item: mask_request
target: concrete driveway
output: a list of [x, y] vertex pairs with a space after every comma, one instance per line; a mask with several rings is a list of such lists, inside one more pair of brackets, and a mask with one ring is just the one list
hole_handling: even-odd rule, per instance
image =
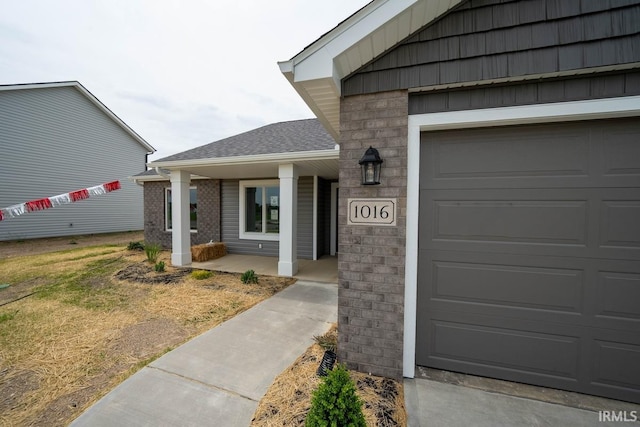
[[531, 426], [566, 427], [640, 425], [640, 405], [585, 395], [503, 381], [470, 376], [443, 371], [439, 371], [428, 375], [439, 380], [420, 378], [404, 380], [405, 399], [410, 427], [452, 427], [463, 426], [486, 427], [511, 426]]

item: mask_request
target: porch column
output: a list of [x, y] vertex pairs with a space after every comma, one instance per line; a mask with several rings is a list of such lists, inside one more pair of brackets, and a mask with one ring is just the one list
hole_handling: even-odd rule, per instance
[[171, 171], [170, 175], [171, 187], [172, 217], [172, 250], [171, 261], [174, 266], [187, 266], [192, 263], [190, 246], [191, 242], [190, 229], [190, 173], [183, 171]]
[[280, 193], [280, 204], [279, 213], [280, 217], [279, 226], [279, 253], [278, 274], [282, 276], [292, 276], [296, 274], [298, 269], [297, 252], [297, 198], [298, 176], [297, 166], [291, 164], [279, 165]]

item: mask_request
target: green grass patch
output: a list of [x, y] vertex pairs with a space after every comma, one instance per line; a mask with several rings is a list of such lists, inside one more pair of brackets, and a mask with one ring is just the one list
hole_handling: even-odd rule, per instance
[[202, 280], [207, 279], [213, 276], [214, 272], [207, 270], [195, 270], [191, 272], [191, 277], [197, 280]]
[[115, 285], [111, 281], [111, 275], [124, 266], [120, 257], [105, 258], [88, 262], [84, 268], [73, 272], [60, 274], [48, 284], [36, 288], [37, 297], [45, 299], [52, 299], [83, 308], [105, 310], [109, 310], [119, 306], [126, 305], [127, 301], [126, 295]]
[[11, 312], [13, 313], [1, 313], [0, 316], [0, 324], [12, 320], [15, 316], [16, 312]]

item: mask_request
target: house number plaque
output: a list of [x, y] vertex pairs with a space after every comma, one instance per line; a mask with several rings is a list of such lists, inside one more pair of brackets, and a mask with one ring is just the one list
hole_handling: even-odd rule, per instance
[[396, 199], [382, 199], [378, 198], [364, 199], [357, 199], [348, 199], [348, 225], [381, 225], [396, 226]]

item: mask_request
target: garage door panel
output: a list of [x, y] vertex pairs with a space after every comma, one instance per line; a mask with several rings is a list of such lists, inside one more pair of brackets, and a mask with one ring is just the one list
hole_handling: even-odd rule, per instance
[[458, 362], [462, 365], [481, 365], [499, 370], [521, 371], [547, 376], [576, 379], [578, 374], [578, 359], [580, 340], [577, 336], [528, 331], [521, 322], [513, 322], [508, 325], [496, 318], [492, 319], [484, 316], [463, 316], [467, 322], [460, 321], [461, 316], [457, 316], [455, 322], [441, 319], [452, 317], [440, 314], [438, 318], [430, 321], [431, 337], [429, 344], [431, 346], [430, 357], [432, 361], [438, 359]]
[[[640, 331], [640, 274], [615, 271], [599, 271], [597, 277], [597, 296], [595, 306], [596, 316], [600, 326], [612, 327], [617, 329], [629, 329]], [[624, 327], [625, 322], [628, 325]]]
[[[584, 128], [560, 126], [550, 127], [530, 126], [520, 128], [518, 138], [514, 140], [512, 130], [508, 128], [500, 129], [478, 129], [473, 132], [463, 131], [453, 131], [441, 134], [430, 146], [424, 157], [425, 162], [431, 162], [430, 175], [426, 178], [432, 180], [482, 178], [537, 178], [545, 176], [573, 176], [584, 177], [588, 176], [589, 166], [588, 148], [589, 140], [589, 130]], [[429, 134], [425, 132], [424, 136], [428, 142]]]
[[420, 188], [439, 189], [468, 188], [562, 188], [609, 187], [638, 187], [640, 178], [640, 130], [635, 119], [622, 119], [607, 123], [603, 121], [590, 123], [585, 122], [494, 128], [440, 132], [424, 132], [421, 136], [421, 165]]
[[640, 144], [637, 143], [640, 139], [640, 132], [636, 123], [619, 123], [607, 125], [602, 131], [602, 149], [603, 185], [607, 185], [622, 186], [626, 183], [632, 186], [638, 186], [638, 181], [640, 178]]
[[434, 200], [434, 239], [443, 240], [469, 240], [511, 243], [586, 245], [587, 234], [586, 229], [587, 205], [585, 201], [514, 200], [505, 195], [505, 200], [486, 201], [478, 200]]
[[419, 230], [419, 247], [433, 249], [483, 251], [526, 254], [640, 260], [640, 190], [636, 189], [525, 189], [519, 190], [492, 189], [488, 190], [421, 190], [420, 197], [421, 226]]
[[640, 254], [640, 199], [638, 200], [605, 200], [601, 202], [600, 246], [604, 248], [626, 248], [636, 251]]
[[635, 390], [638, 394], [637, 384], [640, 384], [640, 345], [628, 342], [630, 337], [623, 337], [623, 340], [615, 341], [611, 340], [616, 337], [612, 335], [610, 331], [601, 331], [600, 335], [600, 339], [594, 339], [592, 343], [592, 370], [591, 383], [596, 386], [631, 390]]
[[516, 265], [483, 264], [460, 262], [435, 261], [432, 265], [432, 282], [434, 286], [431, 298], [441, 301], [463, 302], [515, 307], [540, 309], [573, 313], [582, 313], [581, 303], [584, 283], [584, 275], [582, 270], [559, 269]]
[[511, 255], [498, 257], [494, 254], [457, 253], [444, 251], [437, 251], [429, 254], [420, 250], [418, 294], [418, 305], [429, 308], [429, 312], [418, 312], [419, 319], [427, 319], [434, 311], [462, 313], [529, 322], [553, 322], [557, 324], [588, 326], [593, 319], [584, 315], [590, 308], [584, 307], [585, 295], [595, 292], [587, 281], [589, 262], [585, 260], [574, 260], [570, 266], [562, 265], [552, 257], [538, 257]]

